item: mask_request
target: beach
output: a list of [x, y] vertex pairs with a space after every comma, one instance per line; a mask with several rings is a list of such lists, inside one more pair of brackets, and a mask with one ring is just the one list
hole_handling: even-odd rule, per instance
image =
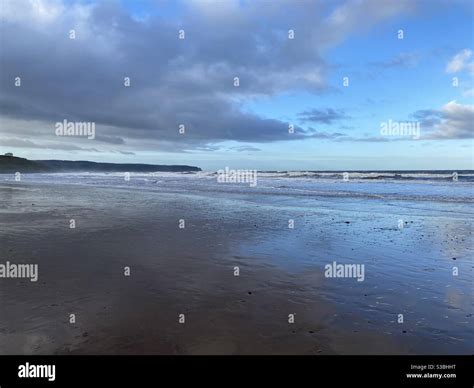
[[[470, 354], [474, 345], [473, 304], [473, 230], [472, 183], [462, 183], [453, 189], [450, 182], [391, 182], [353, 181], [346, 191], [338, 180], [313, 181], [309, 178], [260, 177], [257, 186], [217, 183], [212, 175], [199, 177], [182, 174], [133, 174], [129, 183], [118, 174], [30, 174], [17, 183], [9, 175], [0, 179], [0, 263], [38, 264], [38, 280], [0, 278], [0, 353], [7, 354]], [[363, 264], [364, 279], [325, 277], [325, 265]]]

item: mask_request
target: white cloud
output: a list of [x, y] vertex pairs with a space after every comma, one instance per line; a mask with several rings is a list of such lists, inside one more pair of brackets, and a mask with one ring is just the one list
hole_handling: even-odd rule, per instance
[[0, 16], [1, 21], [45, 24], [54, 22], [59, 18], [64, 11], [64, 7], [61, 1], [57, 0], [18, 0], [16, 1], [2, 1]]
[[464, 49], [455, 55], [448, 63], [446, 68], [446, 72], [451, 73], [457, 73], [461, 71], [466, 70], [473, 74], [474, 74], [474, 62], [472, 61], [469, 62], [472, 56], [472, 51], [468, 49]]
[[329, 32], [325, 38], [332, 44], [342, 41], [347, 37], [353, 34], [366, 32], [375, 25], [386, 21], [403, 14], [415, 12], [417, 6], [416, 2], [410, 1], [383, 1], [381, 5], [380, 0], [360, 0], [356, 1], [348, 1], [341, 4], [327, 17], [325, 26]]
[[466, 97], [474, 97], [474, 88], [470, 88], [472, 89], [469, 89], [463, 92], [463, 96]]
[[[426, 139], [462, 139], [473, 138], [474, 132], [474, 105], [464, 105], [460, 104], [455, 101], [451, 101], [443, 106], [439, 114], [441, 121], [432, 128], [432, 132], [425, 136]], [[422, 131], [425, 129], [422, 125]]]

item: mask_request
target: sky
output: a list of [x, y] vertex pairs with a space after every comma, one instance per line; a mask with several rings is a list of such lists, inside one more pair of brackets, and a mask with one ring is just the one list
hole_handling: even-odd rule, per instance
[[[10, 152], [29, 159], [86, 160], [123, 163], [188, 164], [212, 171], [226, 167], [265, 170], [449, 170], [474, 169], [474, 2], [461, 0], [357, 0], [351, 1], [261, 0], [89, 1], [51, 0], [2, 0], [0, 11], [0, 153]], [[82, 123], [94, 126], [94, 137], [75, 131]], [[72, 131], [57, 131], [65, 119]]]

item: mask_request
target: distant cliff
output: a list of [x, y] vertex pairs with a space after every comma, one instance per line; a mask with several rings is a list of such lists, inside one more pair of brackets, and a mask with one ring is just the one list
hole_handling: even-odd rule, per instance
[[40, 163], [22, 158], [11, 156], [0, 156], [0, 173], [13, 173], [18, 172], [27, 173], [46, 172], [50, 172], [47, 166], [40, 164]]
[[51, 160], [40, 160], [34, 161], [12, 156], [0, 156], [0, 173], [13, 173], [17, 172], [28, 173], [40, 173], [69, 172], [191, 172], [202, 171], [199, 167], [183, 165], [163, 165], [141, 164], [127, 164], [105, 163], [99, 163], [87, 161], [73, 161]]

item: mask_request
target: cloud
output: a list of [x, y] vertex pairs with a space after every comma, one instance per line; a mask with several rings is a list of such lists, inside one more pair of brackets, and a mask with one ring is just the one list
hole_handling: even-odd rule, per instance
[[137, 155], [133, 152], [127, 151], [122, 151], [118, 150], [120, 151], [114, 151], [124, 155]]
[[332, 133], [325, 132], [321, 131], [318, 131], [310, 127], [309, 129], [311, 130], [311, 135], [308, 137], [315, 139], [325, 139], [332, 140], [347, 136], [345, 134], [336, 132]]
[[125, 143], [124, 139], [120, 137], [114, 136], [109, 136], [99, 135], [95, 137], [95, 140], [106, 143], [112, 144], [116, 144], [120, 145]]
[[[257, 96], [273, 96], [295, 90], [318, 94], [328, 92], [327, 76], [330, 66], [323, 58], [324, 52], [354, 34], [366, 32], [372, 27], [391, 18], [413, 10], [411, 2], [385, 1], [383, 7], [375, 0], [340, 3], [301, 0], [297, 2], [282, 0], [275, 3], [228, 1], [216, 5], [206, 1], [191, 1], [179, 3], [177, 15], [164, 19], [152, 13], [142, 18], [133, 17], [117, 2], [77, 3], [55, 0], [11, 0], [2, 2], [0, 32], [2, 39], [0, 83], [0, 113], [3, 118], [22, 125], [2, 126], [3, 134], [33, 139], [38, 146], [52, 139], [54, 123], [63, 120], [96, 122], [96, 143], [102, 150], [117, 144], [134, 150], [185, 151], [202, 149], [227, 140], [260, 143], [311, 138], [335, 138], [339, 134], [325, 134], [311, 129], [295, 128], [295, 133], [288, 137], [288, 123], [281, 120], [261, 117], [242, 110], [242, 101]], [[329, 113], [326, 118], [313, 116], [315, 122], [329, 123], [337, 119]], [[177, 134], [180, 123], [187, 127], [184, 135]], [[185, 29], [185, 40], [178, 40], [178, 30]], [[289, 28], [295, 29], [295, 39], [288, 39]], [[21, 76], [21, 87], [16, 87], [13, 80]], [[130, 87], [124, 87], [124, 77], [130, 77]], [[239, 77], [240, 87], [234, 87], [234, 77]], [[75, 30], [75, 39], [70, 39], [70, 30]], [[41, 123], [30, 127], [24, 122]]]
[[250, 146], [234, 146], [236, 147], [231, 147], [231, 150], [234, 150], [240, 152], [249, 152], [260, 151], [262, 150], [256, 147]]
[[420, 55], [417, 53], [401, 53], [396, 56], [386, 61], [371, 62], [370, 65], [378, 69], [387, 69], [399, 67], [413, 67], [417, 65], [420, 59]]
[[33, 148], [58, 150], [75, 151], [101, 152], [94, 148], [85, 148], [70, 144], [52, 143], [48, 142], [44, 142], [40, 144], [29, 140], [13, 138], [1, 138], [0, 142], [2, 146], [18, 148]]
[[426, 109], [424, 110], [420, 110], [415, 112], [411, 114], [411, 117], [418, 121], [421, 127], [426, 128], [432, 128], [435, 126], [440, 124], [442, 120], [442, 113], [440, 110], [432, 109]]
[[469, 88], [471, 89], [468, 89], [463, 92], [463, 96], [466, 97], [474, 97], [474, 88]]
[[307, 111], [300, 112], [298, 115], [301, 121], [306, 122], [320, 123], [327, 124], [331, 124], [336, 121], [349, 118], [343, 111], [330, 108], [323, 109], [319, 109], [315, 108]]
[[468, 49], [464, 49], [455, 55], [448, 63], [446, 67], [446, 73], [457, 73], [466, 70], [471, 74], [474, 74], [474, 61], [470, 60], [472, 56], [472, 51]]
[[420, 111], [426, 113], [415, 112], [415, 115], [423, 119], [421, 123], [422, 138], [427, 140], [440, 139], [470, 139], [474, 138], [474, 105], [465, 105], [459, 104], [455, 101], [451, 101], [443, 106], [440, 111]]
[[358, 1], [348, 1], [341, 4], [332, 11], [325, 24], [333, 33], [329, 35], [329, 42], [333, 43], [342, 41], [349, 35], [355, 32], [360, 33], [366, 32], [375, 25], [402, 14], [415, 12], [416, 6], [415, 2], [403, 0], [397, 1], [384, 1], [382, 6], [379, 0], [360, 0]]
[[[409, 116], [417, 121], [409, 123], [414, 124], [419, 123], [420, 133], [419, 140], [447, 140], [474, 139], [474, 105], [464, 105], [460, 104], [455, 101], [450, 101], [439, 109], [432, 109], [418, 110]], [[379, 136], [369, 136], [361, 137], [345, 136], [335, 137], [334, 140], [341, 142], [381, 142], [404, 141], [413, 141], [413, 135], [401, 136]], [[380, 135], [380, 127], [373, 131]], [[407, 121], [400, 120], [399, 123], [407, 123]]]

